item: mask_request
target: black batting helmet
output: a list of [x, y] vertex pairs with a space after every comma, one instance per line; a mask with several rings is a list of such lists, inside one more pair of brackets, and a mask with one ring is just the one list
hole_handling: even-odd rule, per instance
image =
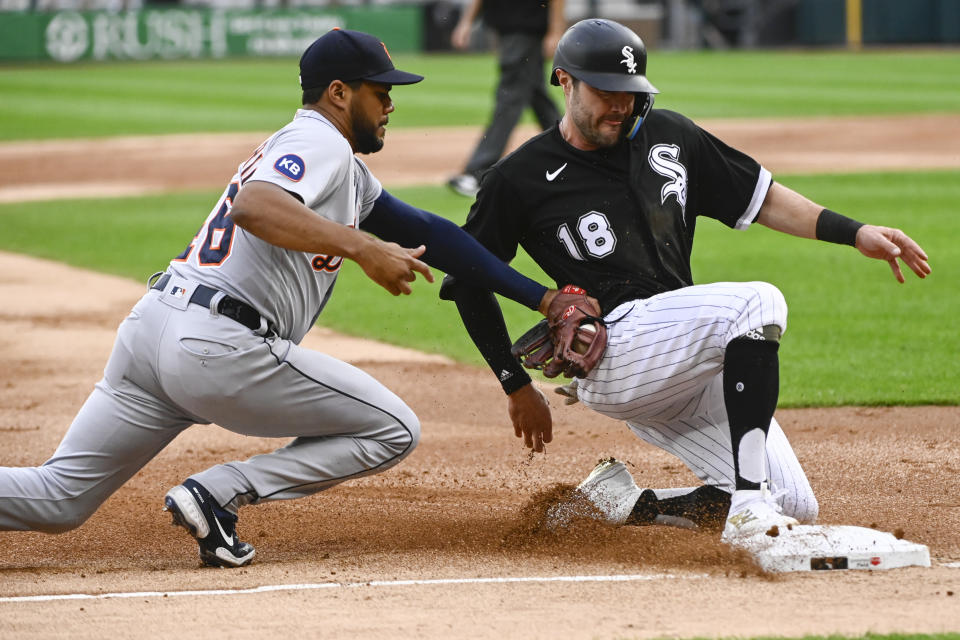
[[630, 29], [616, 22], [605, 19], [591, 18], [577, 22], [564, 33], [556, 47], [551, 78], [551, 85], [560, 85], [555, 72], [558, 68], [597, 89], [605, 91], [624, 91], [636, 93], [654, 94], [659, 92], [646, 77], [646, 48], [640, 37]]

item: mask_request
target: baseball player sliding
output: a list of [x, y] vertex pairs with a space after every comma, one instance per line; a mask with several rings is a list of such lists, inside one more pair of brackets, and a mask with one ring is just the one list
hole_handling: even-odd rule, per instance
[[418, 441], [421, 424], [404, 402], [369, 375], [335, 358], [297, 346], [328, 301], [344, 258], [356, 261], [370, 278], [393, 294], [409, 294], [417, 273], [432, 282], [429, 264], [536, 309], [558, 294], [514, 272], [451, 222], [405, 204], [386, 192], [355, 153], [374, 153], [382, 147], [389, 114], [393, 111], [391, 86], [418, 83], [423, 77], [395, 69], [382, 41], [360, 31], [334, 30], [317, 39], [301, 56], [302, 107], [289, 124], [271, 136], [243, 163], [187, 248], [150, 281], [149, 289], [122, 324], [104, 373], [50, 460], [34, 468], [0, 468], [0, 529], [62, 532], [81, 525], [106, 499], [179, 434], [194, 423], [213, 423], [245, 435], [293, 438], [287, 445], [267, 454], [215, 466], [195, 474], [167, 492], [164, 507], [197, 539], [203, 563], [230, 567], [246, 565], [254, 556], [254, 547], [238, 539], [237, 510], [247, 504], [306, 496], [348, 480], [386, 470], [411, 453]]
[[[904, 282], [898, 257], [921, 279], [931, 272], [924, 251], [901, 230], [862, 224], [816, 204], [780, 184], [755, 160], [728, 146], [678, 113], [652, 109], [656, 89], [647, 78], [645, 44], [630, 29], [610, 20], [588, 19], [571, 26], [557, 45], [551, 82], [563, 88], [567, 113], [557, 125], [532, 139], [487, 172], [464, 228], [504, 261], [512, 260], [520, 244], [555, 282], [585, 288], [575, 305], [550, 307], [545, 338], [519, 341], [515, 351], [528, 366], [575, 378], [563, 391], [601, 414], [624, 421], [638, 437], [681, 458], [704, 484], [700, 487], [641, 490], [620, 461], [603, 460], [578, 488], [611, 523], [723, 527], [723, 538], [734, 542], [772, 528], [815, 521], [819, 507], [806, 476], [774, 416], [778, 395], [778, 346], [787, 325], [787, 306], [778, 288], [760, 281], [693, 285], [690, 258], [697, 216], [708, 216], [738, 230], [756, 223], [796, 236], [855, 246], [863, 255], [888, 261], [898, 281]], [[467, 330], [504, 387], [516, 435], [537, 452], [552, 440], [550, 407], [516, 359], [493, 295], [448, 275], [440, 295], [455, 300]], [[562, 520], [563, 508], [552, 514]]]

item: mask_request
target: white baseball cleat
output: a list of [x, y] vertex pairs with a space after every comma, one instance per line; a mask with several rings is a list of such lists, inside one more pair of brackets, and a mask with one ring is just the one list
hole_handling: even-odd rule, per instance
[[781, 530], [786, 531], [799, 524], [797, 520], [782, 513], [782, 509], [776, 500], [776, 496], [771, 493], [766, 482], [762, 482], [759, 490], [740, 490], [733, 493], [728, 517], [725, 524], [722, 541], [733, 544], [761, 533], [775, 537]]
[[566, 525], [576, 517], [594, 518], [615, 526], [624, 525], [641, 493], [641, 489], [635, 483], [631, 475], [623, 463], [613, 458], [608, 458], [600, 461], [588, 476], [576, 487], [574, 500], [552, 506], [547, 513], [547, 525], [550, 529]]

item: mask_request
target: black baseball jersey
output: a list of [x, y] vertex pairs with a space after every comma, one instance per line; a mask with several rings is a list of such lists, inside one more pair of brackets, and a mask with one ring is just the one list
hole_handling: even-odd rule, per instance
[[584, 152], [566, 143], [556, 126], [536, 136], [487, 172], [464, 228], [505, 262], [514, 258], [519, 243], [558, 285], [576, 284], [598, 298], [605, 314], [622, 302], [692, 285], [690, 259], [697, 215], [712, 217], [733, 228], [747, 228], [756, 218], [772, 176], [753, 159], [723, 143], [685, 117], [669, 110], [651, 110], [635, 138], [610, 149]]

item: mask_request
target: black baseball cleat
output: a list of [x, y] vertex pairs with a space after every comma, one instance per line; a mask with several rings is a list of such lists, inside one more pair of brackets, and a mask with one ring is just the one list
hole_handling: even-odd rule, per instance
[[172, 513], [173, 525], [185, 528], [199, 543], [199, 555], [204, 565], [223, 567], [239, 567], [250, 563], [256, 554], [253, 545], [239, 541], [236, 532], [237, 516], [219, 507], [210, 493], [201, 485], [195, 481], [188, 479], [181, 485], [175, 486], [166, 493], [164, 510]]
[[662, 525], [709, 531], [719, 531], [723, 530], [730, 506], [730, 494], [712, 485], [703, 485], [685, 494], [680, 494], [670, 498], [659, 499], [653, 489], [643, 489], [626, 520], [625, 524], [642, 526], [649, 525]]

